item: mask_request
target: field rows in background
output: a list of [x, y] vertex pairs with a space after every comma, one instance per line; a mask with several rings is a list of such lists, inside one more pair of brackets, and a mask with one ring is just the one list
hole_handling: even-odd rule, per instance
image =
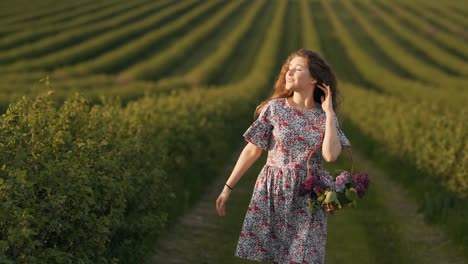
[[[220, 8], [219, 3], [213, 2], [206, 2], [188, 10], [179, 17], [175, 18], [167, 23], [147, 33], [133, 39], [129, 39], [125, 44], [97, 55], [94, 57], [75, 65], [70, 65], [57, 70], [61, 73], [76, 75], [85, 75], [89, 73], [117, 73], [129, 67], [133, 64], [154, 54], [161, 52], [178, 38], [176, 36], [182, 36], [188, 32], [192, 27], [195, 28], [207, 18]], [[111, 39], [105, 38], [106, 41], [111, 41]], [[170, 16], [170, 11], [166, 16]]]
[[[231, 65], [242, 65], [249, 71], [251, 67], [244, 61], [250, 58], [243, 56], [236, 55], [244, 52], [240, 48], [242, 42], [248, 42], [248, 36], [254, 34], [263, 35], [267, 28], [264, 23], [258, 23], [266, 18], [271, 20], [272, 9], [267, 7], [265, 2], [261, 1], [257, 1], [256, 5], [249, 6], [244, 15], [233, 20], [231, 24], [232, 28], [227, 27], [222, 31], [230, 31], [230, 34], [214, 38], [210, 45], [202, 45], [202, 48], [196, 51], [196, 55], [186, 61], [176, 70], [171, 72], [170, 75], [177, 76], [182, 76], [193, 85], [208, 84], [212, 83], [214, 79], [221, 80], [222, 83], [229, 83], [235, 78], [239, 78], [241, 73], [225, 71]], [[251, 50], [255, 51], [255, 46], [251, 46]], [[260, 11], [263, 11], [260, 17]]]
[[[36, 51], [40, 56], [41, 48], [50, 49], [49, 45], [55, 45], [67, 43], [73, 45], [68, 48], [59, 50], [50, 55], [45, 55], [41, 57], [21, 60], [17, 61], [13, 64], [5, 68], [5, 70], [16, 71], [23, 71], [43, 69], [51, 70], [63, 66], [86, 60], [108, 50], [124, 44], [133, 38], [139, 37], [155, 27], [159, 27], [170, 20], [170, 19], [179, 15], [193, 6], [195, 1], [194, 0], [180, 3], [175, 2], [171, 5], [159, 11], [157, 15], [148, 12], [147, 8], [137, 8], [136, 12], [131, 12], [128, 16], [118, 17], [112, 21], [99, 24], [89, 28], [75, 29], [80, 32], [88, 32], [93, 33], [95, 28], [101, 28], [103, 34], [90, 39], [84, 38], [79, 34], [74, 35], [74, 31], [66, 32], [56, 38], [48, 39], [30, 45], [36, 45], [39, 50], [20, 48], [33, 55]], [[17, 56], [11, 51], [0, 56], [0, 60], [11, 60], [12, 57]], [[158, 7], [166, 2], [156, 2], [149, 5], [154, 7], [153, 11], [157, 10]], [[127, 21], [124, 25], [116, 30], [111, 30], [115, 26], [115, 22], [122, 23]], [[82, 43], [75, 43], [80, 41]]]
[[164, 50], [164, 52], [155, 54], [147, 59], [136, 63], [130, 66], [122, 72], [120, 74], [125, 78], [134, 79], [157, 80], [161, 78], [161, 74], [167, 73], [166, 63], [171, 63], [175, 64], [182, 61], [185, 55], [180, 53], [182, 51], [189, 50], [191, 47], [203, 44], [205, 37], [209, 37], [222, 27], [222, 22], [227, 22], [227, 18], [244, 3], [240, 1], [237, 2], [232, 2], [222, 7], [222, 9], [212, 15], [209, 20], [203, 21], [201, 25], [195, 28], [187, 34], [178, 39], [169, 49]]
[[104, 21], [108, 21], [112, 18], [126, 16], [131, 9], [138, 5], [141, 5], [148, 0], [140, 0], [125, 4], [119, 4], [110, 8], [100, 9], [98, 12], [88, 13], [68, 22], [54, 23], [50, 26], [34, 28], [29, 27], [19, 32], [10, 34], [4, 37], [0, 41], [0, 49], [2, 50], [0, 54], [5, 53], [12, 49], [16, 49], [20, 48], [20, 45], [27, 45], [27, 43], [35, 42], [55, 34], [59, 34], [64, 31], [69, 31], [79, 27], [88, 27], [92, 24], [100, 23]]
[[416, 2], [404, 2], [409, 6], [416, 7], [418, 8], [412, 9], [416, 12], [418, 12], [418, 16], [423, 17], [436, 28], [436, 30], [449, 33], [459, 37], [461, 41], [463, 39], [468, 39], [468, 31], [459, 24], [453, 23], [448, 19], [441, 15], [435, 10], [427, 6], [427, 3], [421, 2], [420, 3]]
[[[110, 76], [107, 78], [103, 75], [96, 75], [96, 78], [91, 75], [85, 75], [75, 79], [64, 78], [60, 73], [50, 77], [52, 84], [50, 88], [55, 88], [60, 87], [69, 92], [78, 91], [83, 91], [85, 95], [102, 93], [105, 94], [119, 94], [123, 96], [137, 97], [142, 95], [145, 92], [158, 90], [158, 84], [153, 85], [147, 82], [141, 82], [137, 80], [128, 83]], [[37, 83], [38, 79], [46, 76], [48, 72], [38, 72], [35, 74], [27, 75], [27, 73], [17, 74], [11, 74], [2, 80], [2, 85], [9, 87], [4, 90], [9, 95], [15, 90], [17, 91], [18, 83], [23, 78], [29, 79], [23, 84], [23, 92], [33, 93], [46, 89], [44, 86]], [[240, 79], [241, 78], [240, 74], [231, 74], [228, 76]], [[101, 89], [91, 89], [94, 81]], [[255, 29], [265, 31], [266, 26], [263, 22], [264, 28], [256, 26]], [[250, 35], [255, 34], [255, 36], [262, 35], [260, 32], [250, 32]], [[35, 85], [28, 86], [28, 83], [34, 80], [37, 81]], [[175, 88], [170, 86], [173, 82], [169, 82], [167, 85], [163, 84], [163, 86], [170, 88]], [[239, 56], [234, 56], [229, 61], [234, 61]], [[241, 62], [239, 63], [234, 63], [234, 65], [242, 65], [246, 64]], [[254, 47], [250, 47], [253, 53], [255, 51]], [[247, 59], [252, 59], [252, 57], [243, 56]], [[56, 93], [63, 93], [59, 89]], [[211, 68], [220, 66], [212, 65]], [[11, 96], [4, 96], [3, 98], [7, 97], [11, 98]], [[244, 70], [249, 67], [242, 67]], [[236, 45], [238, 43], [232, 43], [232, 45]], [[206, 78], [204, 75], [202, 78]], [[264, 22], [267, 20], [263, 19]], [[213, 57], [217, 54], [215, 53]]]
[[[256, 57], [256, 55], [260, 50], [262, 46], [262, 42], [265, 38], [268, 31], [268, 26], [271, 22], [273, 18], [275, 7], [275, 5], [266, 5], [262, 11], [262, 15], [257, 17], [255, 21], [245, 36], [237, 43], [235, 43], [234, 48], [230, 57], [226, 62], [224, 62], [220, 68], [221, 72], [210, 77], [204, 76], [207, 85], [215, 85], [217, 86], [225, 84], [239, 82], [251, 73], [255, 71], [254, 64]], [[189, 76], [193, 74], [193, 71], [186, 74]], [[208, 60], [202, 64], [209, 64]], [[216, 67], [213, 64], [212, 67]]]
[[[409, 31], [400, 26], [399, 22], [397, 21], [373, 2], [367, 2], [366, 4], [362, 3], [356, 3], [358, 7], [365, 9], [367, 14], [376, 14], [373, 20], [379, 28], [385, 32], [387, 36], [395, 41], [395, 43], [420, 60], [431, 67], [435, 68], [443, 74], [455, 76], [458, 74], [440, 60], [439, 61], [431, 55], [434, 52], [443, 55], [445, 54], [435, 45], [431, 45], [428, 41], [416, 36]], [[427, 44], [422, 44], [423, 41]]]
[[[120, 64], [115, 64], [118, 65], [126, 65], [123, 63], [118, 63]], [[358, 82], [359, 83], [361, 81], [363, 81], [362, 77]], [[353, 75], [354, 74], [348, 74], [349, 76], [353, 76]], [[88, 67], [80, 67], [83, 68], [90, 68]], [[366, 85], [370, 87], [371, 86], [373, 85]], [[112, 58], [112, 56], [109, 56], [109, 58]], [[434, 75], [430, 75], [428, 76], [432, 76]], [[85, 64], [86, 66], [86, 61]], [[356, 76], [358, 75], [354, 75], [355, 76]], [[87, 62], [89, 62], [88, 60]], [[37, 64], [39, 64], [38, 62]], [[21, 68], [23, 68], [22, 66]], [[115, 73], [114, 71], [113, 73]]]
[[76, 8], [72, 10], [58, 14], [52, 17], [46, 17], [43, 19], [37, 19], [32, 22], [27, 21], [23, 23], [15, 23], [11, 25], [5, 25], [4, 27], [15, 32], [25, 32], [29, 31], [40, 30], [44, 28], [52, 27], [55, 25], [62, 24], [73, 23], [73, 21], [79, 21], [84, 16], [92, 15], [96, 12], [98, 12], [103, 9], [114, 9], [119, 6], [123, 4], [121, 0], [114, 0], [107, 2], [99, 2], [91, 3], [82, 7]]
[[[4, 26], [17, 24], [21, 23], [24, 25], [30, 26], [32, 24], [36, 21], [44, 20], [47, 21], [51, 18], [55, 17], [73, 10], [78, 9], [83, 6], [89, 5], [93, 1], [85, 0], [78, 3], [60, 2], [47, 1], [43, 2], [45, 4], [38, 7], [30, 8], [33, 10], [26, 12], [19, 10], [14, 17], [12, 17], [0, 20], [0, 25]], [[11, 2], [4, 5], [3, 10], [9, 10], [10, 6], [15, 6], [15, 4]], [[30, 2], [25, 2], [24, 5], [27, 6], [31, 6]], [[53, 4], [53, 7], [49, 6]], [[20, 8], [25, 8], [24, 6]]]
[[449, 1], [453, 2], [452, 6], [446, 4], [439, 1], [418, 1], [418, 3], [431, 9], [441, 17], [446, 20], [455, 25], [459, 25], [462, 29], [466, 30], [468, 27], [468, 23], [464, 17], [467, 13], [466, 8], [466, 4], [462, 1], [460, 1], [461, 5], [454, 4], [458, 1]]
[[10, 19], [14, 16], [18, 14], [19, 12], [31, 14], [32, 10], [37, 11], [44, 7], [48, 5], [52, 5], [59, 8], [61, 2], [63, 5], [63, 1], [55, 0], [47, 0], [35, 2], [24, 0], [18, 0], [13, 2], [11, 1], [2, 1], [0, 4], [1, 9], [0, 10], [0, 20], [6, 20], [6, 18]]
[[466, 39], [456, 33], [445, 32], [439, 28], [434, 27], [434, 25], [428, 21], [428, 17], [430, 17], [431, 13], [424, 9], [422, 9], [414, 4], [414, 2], [395, 2], [388, 5], [392, 9], [394, 14], [399, 16], [402, 20], [402, 22], [407, 22], [403, 24], [409, 26], [411, 31], [418, 33], [423, 37], [428, 37], [434, 40], [442, 48], [453, 55], [462, 59], [466, 62], [468, 59], [468, 46], [466, 43]]
[[[423, 77], [421, 81], [425, 81], [427, 71], [440, 75], [440, 70], [432, 68], [430, 64], [424, 64], [419, 59], [408, 52], [401, 46], [394, 42], [389, 33], [385, 34], [380, 33], [382, 29], [376, 27], [377, 21], [370, 19], [375, 19], [375, 16], [369, 17], [369, 12], [358, 12], [363, 9], [345, 1], [338, 3], [333, 3], [333, 8], [337, 8], [339, 12], [343, 12], [350, 15], [341, 17], [343, 28], [350, 33], [349, 35], [356, 44], [356, 47], [360, 47], [360, 51], [377, 62], [379, 67], [387, 70], [395, 76], [400, 78], [417, 80], [415, 76], [418, 78]], [[402, 55], [407, 55], [407, 57], [399, 57]], [[422, 68], [412, 66], [422, 66]], [[419, 74], [420, 71], [424, 74]], [[424, 68], [427, 65], [427, 69]], [[448, 75], [442, 75], [445, 77]]]
[[391, 16], [392, 12], [388, 7], [388, 3], [383, 1], [369, 2], [365, 3], [373, 8], [374, 11], [378, 9], [386, 12], [380, 12], [385, 23], [393, 30], [397, 33], [400, 38], [404, 40], [419, 51], [420, 53], [424, 53], [431, 62], [441, 67], [448, 73], [457, 76], [468, 76], [468, 64], [461, 59], [446, 52], [435, 43], [432, 41], [427, 41], [427, 39], [414, 33], [405, 27], [400, 26], [401, 24], [396, 18], [396, 16]]
[[[351, 14], [348, 18], [345, 24], [348, 28], [353, 27], [348, 31], [360, 30], [355, 34], [351, 34], [358, 44], [363, 48], [361, 52], [367, 51], [369, 57], [377, 59], [391, 71], [395, 74], [402, 78], [425, 82], [424, 85], [431, 86], [449, 86], [455, 90], [463, 88], [466, 81], [466, 77], [455, 77], [445, 73], [434, 64], [428, 63], [425, 59], [418, 56], [406, 45], [397, 42], [398, 36], [392, 34], [391, 29], [383, 28], [379, 20], [372, 16], [368, 16], [371, 12], [366, 10], [365, 6], [354, 6], [346, 1], [342, 3], [346, 8], [346, 12]], [[378, 33], [383, 31], [388, 32], [385, 35]], [[377, 11], [373, 14], [380, 14]], [[339, 7], [342, 5], [334, 5]]]
[[[375, 59], [371, 57], [355, 42], [354, 38], [335, 14], [329, 13], [330, 22], [325, 22], [329, 19], [324, 20], [322, 25], [318, 25], [319, 32], [323, 27], [322, 36], [329, 35], [335, 39], [335, 34], [329, 33], [324, 29], [333, 28], [332, 32], [336, 32], [336, 37], [341, 41], [331, 40], [327, 42], [334, 41], [332, 46], [326, 47], [327, 40], [323, 42], [324, 50], [328, 49], [333, 50], [334, 54], [330, 52], [332, 57], [331, 61], [337, 61], [333, 64], [337, 67], [338, 72], [342, 72], [342, 77], [346, 80], [359, 84], [377, 91], [400, 95], [404, 98], [411, 97], [416, 97], [425, 101], [429, 100], [435, 103], [436, 107], [452, 107], [463, 105], [464, 97], [454, 98], [450, 97], [448, 91], [458, 91], [464, 93], [460, 86], [463, 81], [448, 79], [446, 81], [443, 90], [433, 85], [429, 85], [403, 78], [394, 74], [389, 70], [383, 67]], [[343, 50], [341, 55], [337, 50]], [[344, 52], [346, 49], [353, 52]], [[343, 60], [348, 60], [344, 64]], [[320, 9], [320, 5], [316, 4]]]
[[[206, 19], [201, 22], [198, 27], [193, 29], [185, 35], [180, 37], [165, 48], [161, 49], [154, 53], [149, 53], [147, 59], [137, 61], [132, 64], [128, 64], [126, 69], [119, 73], [123, 78], [152, 80], [155, 81], [165, 78], [176, 77], [184, 73], [197, 64], [203, 63], [205, 59], [209, 61], [209, 56], [215, 54], [217, 48], [234, 43], [223, 43], [225, 38], [233, 31], [242, 19], [244, 14], [251, 8], [251, 3], [238, 1], [237, 3], [226, 5], [220, 10], [212, 15], [210, 19]], [[190, 55], [185, 54], [187, 50], [190, 50]], [[208, 39], [211, 41], [204, 41]]]
[[316, 13], [311, 10], [309, 1], [305, 0], [301, 0], [300, 3], [301, 18], [302, 20], [301, 24], [305, 33], [307, 34], [303, 34], [303, 44], [304, 48], [315, 51], [320, 53], [320, 47], [318, 35], [314, 21], [312, 13]]
[[[100, 92], [124, 95], [133, 94], [134, 96], [138, 95], [142, 95], [144, 91], [152, 91], [157, 92], [158, 88], [158, 84], [152, 84], [148, 82], [141, 82], [137, 80], [133, 81], [129, 84], [127, 84], [110, 76], [107, 78], [103, 75], [98, 75], [94, 78], [93, 75], [87, 75], [75, 80], [71, 79], [61, 79], [59, 75], [55, 77], [51, 76], [52, 88], [59, 86], [63, 89], [69, 91], [81, 91], [85, 94], [96, 93]], [[25, 73], [19, 79], [27, 77], [32, 78], [28, 81], [37, 80], [47, 74], [44, 72], [37, 72], [39, 73], [28, 75]], [[207, 57], [207, 64], [212, 68], [222, 68], [222, 65], [209, 63], [211, 61], [215, 62], [213, 57], [217, 57], [217, 52], [213, 52], [212, 56]], [[265, 31], [267, 21], [261, 17], [257, 17], [263, 19], [263, 27], [255, 27], [258, 32], [251, 32], [251, 36], [253, 34], [261, 36], [263, 34], [257, 30]], [[11, 84], [18, 81], [14, 75], [2, 80], [4, 85], [8, 85], [8, 81]], [[234, 63], [234, 65], [246, 65], [236, 55], [227, 61], [234, 62], [239, 61], [239, 63]], [[43, 85], [36, 84], [32, 87], [28, 87], [26, 83], [24, 89], [30, 90], [35, 88], [39, 90], [44, 88]], [[228, 76], [236, 78], [241, 78], [243, 77], [239, 74], [232, 73]], [[257, 3], [257, 7], [250, 12], [252, 13], [251, 18], [260, 7]], [[92, 89], [93, 82], [100, 87], [99, 90]], [[234, 46], [239, 43], [234, 42], [230, 46]], [[254, 53], [255, 51], [254, 47], [250, 47]], [[251, 59], [251, 57], [243, 57], [246, 59]], [[208, 78], [202, 75], [200, 78]], [[15, 89], [9, 89], [5, 91], [11, 91]], [[248, 27], [247, 23], [244, 27]], [[173, 89], [175, 87], [169, 87]]]

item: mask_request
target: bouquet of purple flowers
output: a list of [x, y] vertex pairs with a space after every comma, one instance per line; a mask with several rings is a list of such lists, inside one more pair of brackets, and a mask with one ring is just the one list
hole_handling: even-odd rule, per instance
[[355, 207], [357, 202], [357, 198], [362, 198], [365, 194], [369, 186], [369, 178], [367, 173], [363, 172], [352, 175], [349, 171], [343, 171], [336, 177], [332, 186], [326, 186], [316, 174], [309, 175], [299, 189], [299, 194], [303, 196], [305, 195], [309, 195], [307, 201], [307, 207], [311, 216], [314, 210], [322, 207], [328, 212], [332, 213], [336, 208], [341, 209], [345, 207]]
[[357, 198], [362, 198], [365, 194], [369, 186], [369, 178], [366, 172], [357, 173], [353, 175], [346, 171], [342, 171], [335, 179], [335, 184], [334, 188], [337, 194], [338, 203], [342, 205], [337, 208], [341, 209], [342, 206], [356, 206], [356, 202]]
[[[307, 207], [310, 215], [312, 215], [314, 209], [324, 208], [327, 212], [333, 213], [335, 208], [340, 209], [347, 207], [355, 207], [357, 203], [357, 198], [362, 198], [365, 194], [369, 186], [369, 178], [366, 172], [357, 173], [353, 174], [354, 168], [354, 161], [352, 157], [352, 153], [350, 147], [345, 148], [350, 154], [352, 163], [350, 172], [346, 171], [342, 171], [335, 179], [332, 183], [327, 185], [321, 181], [319, 176], [312, 173], [309, 162], [316, 150], [320, 148], [323, 142], [316, 146], [311, 152], [307, 160], [307, 171], [308, 175], [304, 182], [299, 187], [299, 195], [308, 195], [307, 200]], [[323, 140], [325, 134], [321, 134], [321, 139]]]

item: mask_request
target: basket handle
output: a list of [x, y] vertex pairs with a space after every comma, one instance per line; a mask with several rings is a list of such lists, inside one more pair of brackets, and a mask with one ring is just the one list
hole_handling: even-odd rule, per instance
[[[322, 135], [321, 133], [320, 140], [321, 138], [320, 144], [315, 147], [309, 155], [307, 161], [307, 173], [309, 176], [310, 172], [310, 165], [309, 163], [311, 158], [318, 148], [322, 146], [324, 137], [324, 132]], [[352, 163], [350, 173], [353, 174], [354, 168], [354, 160], [352, 154], [351, 148], [349, 147], [345, 147], [345, 148], [350, 154], [351, 159]]]

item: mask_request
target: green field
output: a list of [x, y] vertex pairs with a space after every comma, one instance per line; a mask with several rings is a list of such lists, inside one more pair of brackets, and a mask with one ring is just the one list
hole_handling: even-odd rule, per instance
[[[224, 170], [242, 141], [242, 134], [251, 122], [255, 106], [272, 93], [274, 81], [288, 55], [302, 47], [316, 51], [335, 69], [344, 100], [338, 114], [341, 126], [355, 151], [382, 173], [363, 209], [337, 216], [330, 223], [331, 230], [342, 230], [343, 237], [331, 231], [330, 244], [344, 248], [336, 255], [326, 255], [331, 262], [355, 263], [351, 250], [363, 251], [369, 264], [386, 258], [387, 263], [426, 263], [424, 242], [413, 240], [403, 229], [408, 227], [391, 202], [384, 183], [394, 183], [403, 201], [413, 201], [425, 224], [442, 231], [461, 263], [468, 263], [468, 133], [466, 127], [468, 108], [468, 5], [462, 1], [397, 1], [297, 0], [175, 1], [167, 0], [45, 1], [5, 0], [0, 5], [0, 136], [0, 263], [137, 263], [149, 259], [157, 244], [175, 229], [188, 208], [194, 206], [213, 183], [228, 176]], [[229, 254], [235, 239], [226, 237], [230, 244], [216, 246], [209, 254]], [[207, 263], [236, 263], [232, 258], [212, 255]], [[231, 234], [238, 232], [242, 214], [233, 225], [222, 225]], [[345, 236], [353, 236], [356, 247], [346, 246]], [[216, 237], [214, 233], [200, 240], [200, 246]], [[244, 200], [238, 204], [238, 213], [246, 205]], [[186, 250], [200, 250], [187, 243]], [[375, 232], [375, 225], [386, 227]], [[248, 198], [250, 186], [244, 186]], [[439, 257], [453, 252], [443, 251]]]

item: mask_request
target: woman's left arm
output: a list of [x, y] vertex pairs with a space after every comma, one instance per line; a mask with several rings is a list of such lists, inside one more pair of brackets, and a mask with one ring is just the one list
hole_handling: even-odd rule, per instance
[[338, 137], [338, 131], [334, 119], [336, 114], [332, 111], [328, 111], [326, 114], [325, 135], [324, 136], [322, 148], [322, 155], [324, 159], [328, 162], [332, 162], [336, 160], [341, 152], [341, 145], [340, 141]]
[[332, 99], [332, 95], [330, 87], [326, 84], [322, 85], [318, 84], [317, 87], [324, 91], [325, 95], [321, 99], [322, 104], [322, 108], [326, 115], [325, 134], [323, 139], [322, 150], [322, 155], [324, 159], [328, 162], [332, 162], [336, 160], [341, 152], [341, 145], [340, 141], [338, 137], [338, 132], [337, 127], [335, 121], [335, 113], [333, 109]]

